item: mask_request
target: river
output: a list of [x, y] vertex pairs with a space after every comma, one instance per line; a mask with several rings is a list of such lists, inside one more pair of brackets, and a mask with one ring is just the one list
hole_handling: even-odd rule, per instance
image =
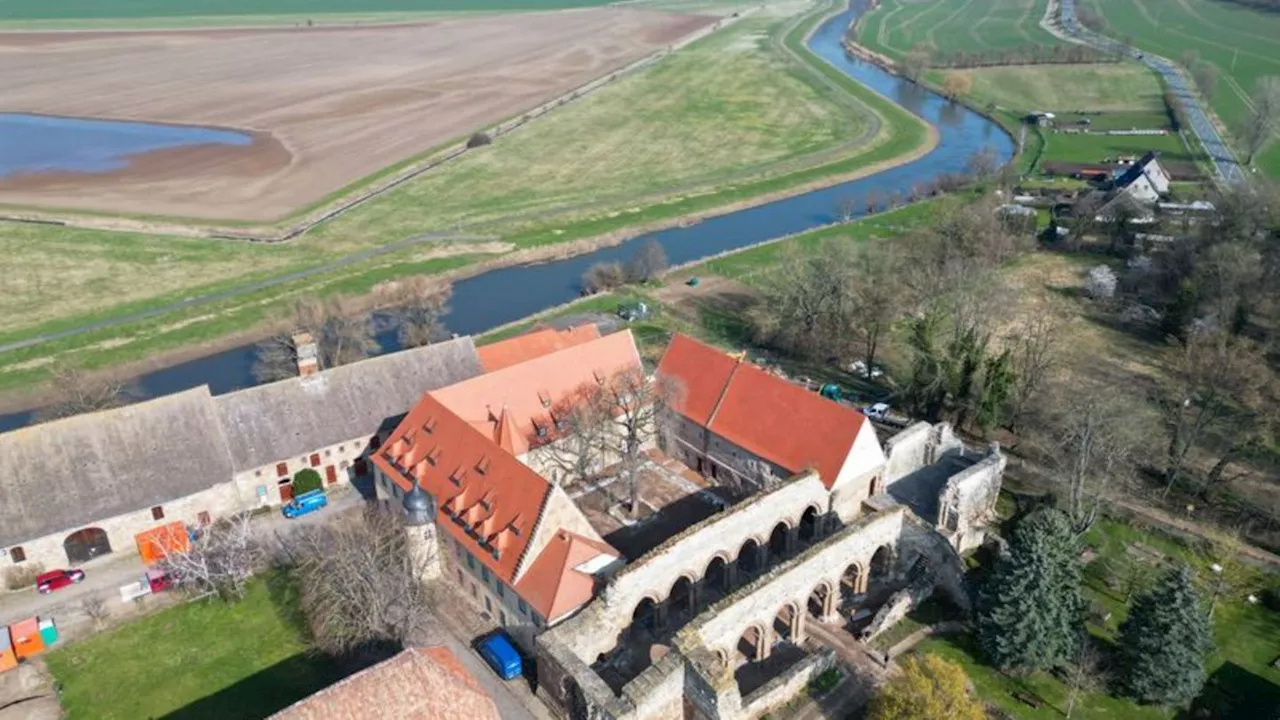
[[[1015, 145], [1004, 130], [983, 116], [865, 62], [849, 57], [842, 46], [843, 36], [867, 0], [853, 0], [850, 8], [822, 23], [807, 43], [813, 52], [846, 74], [936, 126], [940, 141], [933, 151], [914, 161], [863, 178], [708, 219], [687, 227], [678, 227], [642, 235], [620, 245], [553, 262], [498, 269], [455, 283], [446, 324], [451, 332], [475, 335], [573, 300], [580, 295], [580, 278], [589, 266], [602, 261], [624, 261], [649, 239], [660, 242], [672, 264], [680, 264], [833, 223], [842, 201], [850, 200], [860, 209], [871, 192], [882, 199], [895, 192], [905, 196], [912, 187], [940, 175], [962, 173], [969, 158], [985, 147], [993, 148], [1002, 162], [1012, 157]], [[250, 344], [143, 375], [133, 384], [144, 397], [164, 395], [207, 384], [215, 395], [251, 386], [255, 348]], [[21, 427], [32, 422], [32, 412], [22, 412], [0, 416], [0, 432]], [[377, 336], [384, 352], [397, 350], [394, 331], [383, 331]]]

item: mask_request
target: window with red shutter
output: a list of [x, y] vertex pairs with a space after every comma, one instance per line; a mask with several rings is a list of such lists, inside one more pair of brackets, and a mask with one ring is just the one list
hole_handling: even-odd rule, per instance
[[276, 468], [277, 476], [280, 477], [286, 477], [288, 474], [288, 467], [287, 462], [282, 462], [277, 464]]
[[312, 468], [320, 466], [320, 455], [317, 453], [315, 453], [310, 456], [310, 464]]

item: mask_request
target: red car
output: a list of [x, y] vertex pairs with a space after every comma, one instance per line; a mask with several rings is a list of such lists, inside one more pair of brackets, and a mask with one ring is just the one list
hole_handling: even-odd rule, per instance
[[46, 594], [70, 585], [78, 583], [84, 580], [85, 574], [82, 570], [76, 569], [65, 570], [60, 569], [47, 572], [38, 576], [36, 580], [36, 586], [39, 593]]

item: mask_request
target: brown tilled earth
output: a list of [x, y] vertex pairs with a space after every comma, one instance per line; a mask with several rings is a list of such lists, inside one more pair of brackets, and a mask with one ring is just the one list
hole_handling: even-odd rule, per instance
[[259, 221], [276, 220], [382, 168], [537, 105], [648, 54], [712, 22], [716, 18], [608, 8], [448, 20], [400, 26], [242, 30], [112, 32], [0, 33], [0, 88], [4, 111], [218, 126], [252, 131], [257, 141], [248, 147], [206, 146], [155, 152], [135, 158], [128, 170], [96, 175], [65, 173], [11, 177], [0, 182], [0, 203], [97, 211]]

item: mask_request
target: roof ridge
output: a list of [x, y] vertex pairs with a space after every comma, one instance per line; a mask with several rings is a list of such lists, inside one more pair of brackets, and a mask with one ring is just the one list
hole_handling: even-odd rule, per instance
[[707, 420], [706, 427], [711, 428], [735, 378], [744, 361], [739, 358], [735, 364], [727, 379]]

